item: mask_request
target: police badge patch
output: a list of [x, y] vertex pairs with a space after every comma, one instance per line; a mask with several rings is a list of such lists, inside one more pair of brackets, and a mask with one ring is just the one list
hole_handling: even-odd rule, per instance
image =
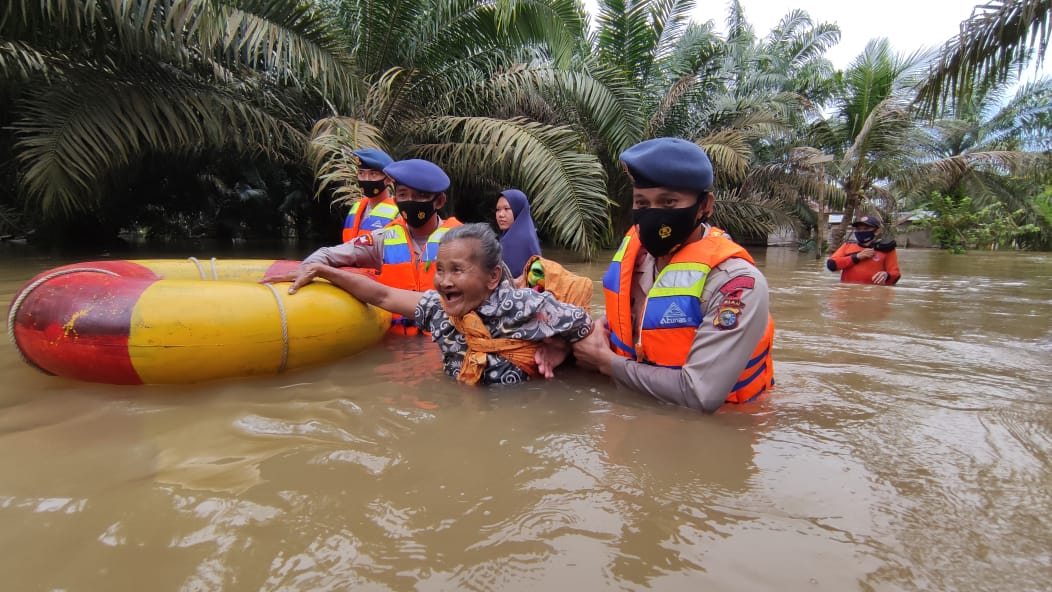
[[744, 304], [736, 297], [731, 296], [726, 298], [721, 302], [714, 320], [714, 326], [720, 330], [731, 330], [738, 326], [739, 320]]
[[719, 330], [729, 330], [734, 329], [738, 326], [742, 312], [745, 306], [741, 299], [744, 290], [755, 288], [755, 279], [747, 276], [738, 276], [728, 281], [720, 288], [720, 292], [725, 295], [713, 320], [714, 326]]

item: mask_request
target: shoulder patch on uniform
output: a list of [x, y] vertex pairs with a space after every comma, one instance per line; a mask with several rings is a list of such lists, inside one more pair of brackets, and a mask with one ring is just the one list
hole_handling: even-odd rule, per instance
[[719, 330], [731, 330], [738, 326], [741, 314], [745, 306], [741, 300], [735, 296], [727, 296], [720, 304], [713, 322], [715, 327]]
[[355, 239], [354, 243], [355, 245], [372, 246], [374, 243], [371, 233], [367, 233], [369, 234], [364, 234]]
[[755, 278], [745, 275], [740, 275], [729, 280], [718, 290], [724, 295], [713, 321], [714, 326], [719, 330], [731, 330], [738, 326], [742, 312], [745, 306], [741, 299], [743, 290], [753, 289], [755, 285]]
[[722, 294], [727, 295], [736, 292], [740, 292], [745, 289], [753, 289], [755, 286], [755, 280], [752, 276], [741, 275], [730, 279], [719, 290]]

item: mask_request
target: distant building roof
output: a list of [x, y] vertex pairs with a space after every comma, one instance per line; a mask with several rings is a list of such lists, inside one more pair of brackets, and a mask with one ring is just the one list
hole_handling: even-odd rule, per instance
[[928, 210], [914, 210], [916, 211], [902, 212], [897, 218], [896, 225], [901, 225], [912, 222], [915, 222], [924, 218], [930, 218], [935, 216], [935, 212]]

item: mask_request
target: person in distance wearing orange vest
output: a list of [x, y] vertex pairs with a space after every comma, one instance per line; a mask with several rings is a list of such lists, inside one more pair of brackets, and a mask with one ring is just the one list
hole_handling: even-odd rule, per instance
[[[438, 247], [441, 238], [448, 230], [461, 224], [456, 218], [442, 219], [437, 211], [446, 204], [446, 191], [450, 184], [449, 178], [441, 168], [429, 161], [416, 159], [393, 162], [382, 171], [394, 180], [395, 202], [401, 215], [382, 229], [360, 236], [349, 243], [319, 249], [304, 259], [296, 270], [284, 275], [264, 278], [264, 282], [292, 281], [297, 287], [312, 281], [310, 263], [320, 263], [333, 267], [346, 267], [370, 269], [380, 272], [373, 278], [393, 288], [423, 292], [432, 286]], [[417, 333], [411, 323], [400, 317], [393, 321], [395, 332]]]
[[342, 236], [342, 242], [347, 243], [362, 235], [381, 229], [396, 218], [399, 211], [387, 188], [393, 180], [382, 171], [385, 167], [393, 163], [393, 159], [382, 150], [369, 148], [352, 151], [358, 162], [357, 180], [363, 196], [353, 204], [345, 220]]
[[769, 311], [768, 285], [749, 254], [719, 229], [706, 224], [714, 206], [712, 165], [704, 151], [694, 143], [675, 138], [657, 138], [640, 143], [621, 153], [621, 160], [633, 183], [633, 226], [629, 229], [602, 280], [606, 304], [606, 323], [598, 322], [593, 334], [573, 344], [574, 357], [583, 365], [613, 377], [616, 383], [664, 401], [710, 413], [727, 403], [744, 403], [755, 399], [774, 386], [772, 351], [774, 327]]
[[827, 261], [827, 269], [832, 272], [841, 271], [841, 282], [884, 285], [895, 285], [901, 277], [894, 241], [879, 241], [882, 227], [882, 222], [879, 217], [872, 215], [863, 215], [852, 223], [855, 241], [845, 241]]

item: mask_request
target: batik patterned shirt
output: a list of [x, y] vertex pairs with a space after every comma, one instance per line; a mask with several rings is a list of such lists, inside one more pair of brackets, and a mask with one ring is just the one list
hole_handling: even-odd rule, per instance
[[[551, 294], [527, 289], [516, 289], [504, 280], [475, 311], [480, 317], [493, 338], [507, 338], [540, 341], [552, 337], [562, 337], [572, 343], [590, 335], [593, 321], [582, 308], [557, 301]], [[416, 308], [415, 318], [418, 325], [431, 333], [432, 339], [441, 348], [445, 373], [452, 377], [458, 377], [467, 349], [465, 337], [457, 331], [442, 308], [439, 293], [433, 289], [424, 293]], [[528, 374], [498, 354], [487, 354], [487, 364], [481, 380], [482, 384], [511, 384], [527, 381]]]

